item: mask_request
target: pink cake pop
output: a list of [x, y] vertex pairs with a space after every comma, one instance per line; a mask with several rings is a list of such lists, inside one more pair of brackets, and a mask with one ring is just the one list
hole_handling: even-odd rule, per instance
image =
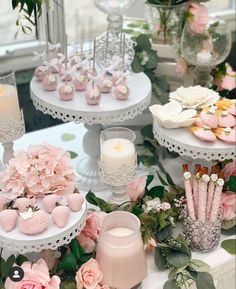
[[79, 55], [75, 54], [76, 55], [72, 55], [70, 59], [70, 65], [72, 66], [76, 66], [77, 70], [79, 70], [81, 68], [82, 64], [81, 57]]
[[62, 64], [61, 64], [60, 68], [60, 72], [61, 80], [64, 81], [72, 81], [72, 73], [70, 72], [74, 72], [75, 67], [73, 70], [70, 64], [68, 63], [67, 62], [67, 67], [65, 63]]
[[72, 84], [68, 83], [67, 83], [63, 85], [62, 85], [59, 90], [59, 94], [61, 99], [65, 101], [68, 101], [73, 99], [75, 93], [74, 86]]
[[114, 93], [117, 99], [120, 100], [127, 100], [130, 94], [130, 90], [127, 84], [126, 85], [125, 77], [122, 81], [118, 81], [118, 85], [115, 88]]
[[100, 76], [97, 83], [98, 89], [99, 87], [100, 92], [105, 93], [110, 93], [113, 86], [113, 83], [111, 79], [106, 75], [102, 76]]
[[53, 73], [59, 73], [60, 71], [60, 62], [58, 58], [52, 58], [50, 62], [50, 66], [52, 74]]
[[43, 88], [47, 91], [53, 91], [57, 89], [57, 83], [58, 85], [57, 79], [58, 78], [54, 75], [50, 73], [48, 74], [44, 77], [42, 82], [43, 86]]
[[93, 80], [92, 87], [93, 88], [88, 88], [85, 93], [85, 96], [87, 104], [91, 105], [95, 105], [99, 104], [101, 97], [101, 96], [100, 92], [98, 88], [94, 86], [94, 82]]
[[48, 72], [48, 66], [44, 65], [41, 65], [37, 67], [36, 68], [34, 72], [34, 75], [38, 81], [42, 81], [44, 77], [45, 77]]
[[114, 85], [116, 85], [116, 84], [119, 79], [124, 77], [124, 73], [121, 71], [114, 71], [112, 74], [112, 80]]
[[77, 74], [74, 79], [73, 82], [74, 85], [76, 90], [79, 91], [85, 91], [87, 89], [88, 83], [88, 79], [86, 75], [81, 74]]

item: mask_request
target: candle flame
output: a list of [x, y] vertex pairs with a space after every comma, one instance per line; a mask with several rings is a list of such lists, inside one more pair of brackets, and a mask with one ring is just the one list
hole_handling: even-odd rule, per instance
[[117, 142], [115, 146], [115, 150], [118, 151], [120, 151], [122, 147], [121, 142]]
[[5, 91], [2, 85], [0, 85], [0, 96], [2, 96], [3, 95]]

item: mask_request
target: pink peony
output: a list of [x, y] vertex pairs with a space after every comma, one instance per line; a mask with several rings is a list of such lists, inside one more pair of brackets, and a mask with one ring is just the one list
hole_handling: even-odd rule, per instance
[[189, 8], [189, 12], [191, 15], [188, 20], [189, 26], [192, 31], [196, 33], [204, 33], [206, 29], [209, 17], [207, 8], [204, 5], [193, 2], [190, 2]]
[[230, 176], [236, 176], [236, 160], [233, 161], [225, 165], [224, 170], [224, 175], [226, 180], [228, 180]]
[[103, 276], [102, 272], [100, 271], [98, 262], [94, 259], [93, 258], [88, 261], [88, 262], [81, 266], [79, 270], [76, 274], [75, 280], [76, 280], [77, 289], [84, 289], [82, 288], [89, 289], [96, 289], [99, 284], [102, 280]]
[[144, 249], [148, 251], [153, 251], [157, 245], [156, 241], [151, 237], [144, 246]]
[[143, 177], [136, 177], [133, 181], [133, 182], [128, 185], [126, 191], [126, 192], [130, 199], [130, 201], [135, 202], [144, 195], [145, 191], [146, 182], [147, 178], [146, 176], [141, 176]]
[[4, 189], [8, 192], [19, 196], [25, 194], [29, 197], [36, 197], [51, 193], [60, 194], [68, 194], [74, 191], [76, 183], [76, 179], [70, 161], [70, 155], [62, 149], [47, 144], [45, 145], [38, 145], [30, 146], [26, 152], [19, 152], [14, 158], [9, 161], [9, 165], [4, 172], [0, 173], [0, 181], [2, 182]]
[[56, 251], [49, 249], [45, 250], [42, 250], [40, 253], [40, 258], [44, 259], [44, 260], [47, 264], [49, 270], [51, 270], [55, 267], [59, 260], [60, 256], [61, 255], [59, 251], [56, 250]]
[[221, 202], [221, 206], [223, 210], [224, 221], [225, 220], [229, 220], [233, 219], [236, 215], [236, 194], [228, 191], [222, 194]]
[[218, 91], [225, 90], [229, 90], [229, 91], [234, 89], [235, 87], [236, 89], [236, 72], [232, 70], [232, 67], [228, 64], [226, 64], [226, 73], [225, 75], [221, 74], [215, 79], [215, 83], [217, 86]]
[[27, 262], [23, 263], [21, 267], [24, 271], [24, 277], [21, 281], [17, 282], [16, 282], [11, 281], [8, 277], [5, 283], [5, 289], [60, 289], [60, 278], [54, 275], [51, 279], [50, 277], [48, 267], [46, 263], [43, 259], [40, 259], [37, 263], [32, 265], [30, 262]]
[[91, 211], [89, 212], [88, 212], [85, 226], [82, 231], [81, 233], [85, 236], [90, 238], [96, 242], [98, 239], [101, 227], [101, 223], [103, 219], [106, 215], [107, 214], [103, 212]]
[[176, 59], [176, 72], [182, 77], [187, 73], [188, 67], [186, 60], [183, 58], [180, 57]]
[[96, 244], [94, 240], [89, 237], [85, 236], [84, 233], [81, 232], [79, 236], [77, 238], [78, 241], [83, 248], [85, 252], [86, 253], [90, 253], [94, 251], [96, 246]]

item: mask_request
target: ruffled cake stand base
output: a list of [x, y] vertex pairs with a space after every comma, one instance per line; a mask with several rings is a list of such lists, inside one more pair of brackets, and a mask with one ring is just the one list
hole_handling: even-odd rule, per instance
[[147, 76], [143, 73], [139, 73], [137, 74], [131, 74], [129, 77], [130, 95], [128, 100], [124, 101], [117, 100], [113, 94], [103, 94], [100, 104], [95, 106], [87, 104], [83, 92], [77, 92], [73, 100], [71, 101], [63, 101], [59, 99], [58, 91], [52, 92], [47, 92], [42, 88], [42, 83], [33, 78], [30, 85], [31, 91], [31, 97], [36, 108], [46, 114], [48, 114], [55, 118], [61, 119], [65, 122], [70, 121], [77, 123], [83, 123], [88, 130], [83, 139], [83, 148], [87, 156], [87, 157], [79, 161], [77, 168], [77, 172], [79, 176], [80, 189], [98, 191], [107, 189], [107, 185], [102, 182], [99, 175], [99, 171], [98, 160], [100, 156], [100, 132], [105, 124], [108, 126], [115, 123], [121, 123], [125, 120], [131, 119], [140, 114], [147, 108], [151, 100], [151, 83]]

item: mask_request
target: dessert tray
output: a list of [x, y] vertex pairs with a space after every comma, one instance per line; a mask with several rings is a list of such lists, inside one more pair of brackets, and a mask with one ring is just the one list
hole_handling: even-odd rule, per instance
[[167, 129], [162, 127], [155, 120], [153, 123], [153, 130], [154, 136], [161, 146], [167, 147], [170, 151], [173, 151], [183, 156], [190, 157], [194, 159], [204, 159], [209, 161], [212, 160], [219, 160], [221, 161], [229, 159], [235, 158], [236, 156], [235, 146], [218, 140], [213, 143], [207, 143], [202, 141], [198, 139], [191, 133], [190, 129], [186, 128]]
[[17, 226], [10, 232], [5, 232], [0, 226], [0, 247], [13, 252], [17, 252], [22, 254], [32, 252], [39, 252], [45, 249], [50, 249], [54, 250], [63, 245], [67, 244], [80, 233], [85, 223], [86, 217], [86, 201], [84, 201], [81, 209], [77, 212], [71, 212], [69, 220], [67, 224], [64, 228], [60, 228], [55, 225], [51, 219], [49, 226], [46, 231], [36, 235], [27, 235], [20, 232]]

